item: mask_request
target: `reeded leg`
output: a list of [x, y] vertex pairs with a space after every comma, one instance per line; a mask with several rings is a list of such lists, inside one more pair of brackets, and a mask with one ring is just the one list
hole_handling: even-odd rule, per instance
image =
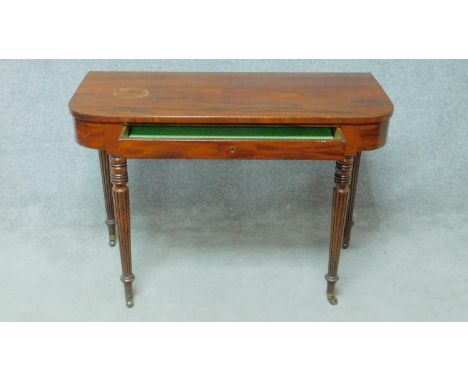
[[105, 203], [107, 218], [105, 222], [108, 227], [109, 235], [109, 244], [112, 248], [116, 243], [116, 234], [115, 219], [113, 202], [112, 191], [112, 185], [110, 177], [110, 168], [109, 157], [105, 151], [99, 149], [99, 156], [101, 172]]
[[134, 304], [133, 297], [132, 283], [135, 277], [132, 272], [131, 255], [130, 219], [129, 196], [129, 191], [127, 185], [128, 179], [127, 168], [127, 164], [125, 159], [118, 157], [110, 156], [111, 179], [113, 186], [113, 195], [115, 212], [119, 239], [119, 245], [122, 269], [122, 273], [121, 280], [124, 284], [126, 303], [127, 307], [133, 307]]
[[338, 265], [344, 230], [349, 194], [351, 173], [353, 165], [353, 157], [345, 157], [344, 160], [336, 162], [335, 181], [335, 185], [333, 195], [333, 201], [331, 225], [330, 247], [328, 273], [325, 277], [327, 281], [327, 296], [328, 300], [332, 305], [336, 305], [338, 301], [335, 295], [335, 285], [339, 278], [337, 274]]
[[342, 247], [345, 249], [349, 247], [352, 226], [354, 225], [353, 217], [353, 213], [356, 193], [357, 183], [361, 156], [361, 152], [358, 152], [354, 158], [350, 189], [349, 201], [348, 206], [347, 212], [346, 221], [344, 232], [343, 243]]

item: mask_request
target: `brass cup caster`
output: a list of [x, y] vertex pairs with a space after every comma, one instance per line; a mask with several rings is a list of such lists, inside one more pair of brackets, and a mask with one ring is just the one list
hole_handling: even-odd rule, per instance
[[109, 236], [109, 245], [110, 247], [114, 247], [116, 244], [116, 236], [117, 235], [113, 234]]
[[351, 230], [354, 224], [354, 222], [351, 222], [351, 224], [346, 226], [345, 227], [343, 237], [342, 247], [343, 249], [347, 249], [349, 247], [351, 232]]
[[108, 227], [109, 233], [109, 245], [110, 247], [114, 247], [116, 244], [116, 238], [115, 223], [116, 225], [115, 219], [107, 219], [106, 221], [105, 219], [105, 223]]
[[126, 304], [127, 308], [132, 308], [134, 305], [134, 301], [133, 296], [129, 297], [126, 297]]
[[132, 283], [134, 281], [135, 277], [132, 273], [130, 276], [121, 276], [121, 281], [122, 281], [124, 285], [125, 296], [126, 306], [131, 309], [134, 305], [134, 301]]
[[337, 305], [338, 301], [336, 297], [335, 296], [335, 285], [339, 278], [336, 274], [336, 276], [329, 276], [328, 274], [324, 276], [327, 281], [327, 293], [326, 291], [328, 302], [332, 305]]
[[336, 297], [333, 295], [327, 295], [328, 302], [332, 305], [337, 305], [338, 301]]

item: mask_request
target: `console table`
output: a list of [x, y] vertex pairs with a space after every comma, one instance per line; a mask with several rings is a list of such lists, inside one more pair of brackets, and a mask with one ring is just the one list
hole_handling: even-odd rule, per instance
[[69, 108], [74, 118], [76, 141], [82, 146], [99, 150], [99, 154], [110, 244], [114, 246], [118, 237], [126, 304], [130, 308], [134, 303], [132, 284], [135, 277], [132, 270], [127, 159], [167, 159], [332, 160], [336, 161], [333, 196], [328, 272], [326, 276], [328, 302], [336, 305], [335, 287], [341, 247], [345, 248], [349, 246], [354, 204], [361, 152], [376, 149], [384, 145], [393, 108], [392, 102], [372, 75], [368, 73], [182, 73], [160, 72], [89, 72], [70, 101]]

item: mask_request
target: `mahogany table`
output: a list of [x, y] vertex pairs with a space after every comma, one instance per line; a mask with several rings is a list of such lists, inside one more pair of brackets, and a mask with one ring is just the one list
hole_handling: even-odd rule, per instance
[[99, 154], [107, 216], [110, 243], [113, 247], [118, 236], [126, 303], [129, 308], [134, 304], [132, 286], [135, 277], [132, 271], [131, 257], [130, 220], [127, 159], [213, 159], [336, 160], [333, 196], [328, 272], [326, 276], [328, 302], [336, 305], [335, 288], [340, 250], [349, 246], [354, 204], [361, 152], [379, 148], [385, 145], [393, 104], [373, 76], [368, 73], [181, 73], [159, 72], [88, 72], [68, 105], [75, 121], [76, 141], [83, 146], [99, 150]]

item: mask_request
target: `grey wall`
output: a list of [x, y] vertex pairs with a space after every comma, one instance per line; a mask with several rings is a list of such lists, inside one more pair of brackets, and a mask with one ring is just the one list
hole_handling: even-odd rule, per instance
[[[362, 227], [373, 235], [373, 227], [391, 227], [402, 236], [411, 236], [418, 227], [464, 230], [466, 239], [468, 200], [467, 196], [468, 61], [344, 60], [305, 61], [301, 60], [228, 60], [210, 61], [186, 60], [139, 61], [115, 60], [93, 61], [4, 61], [0, 62], [0, 160], [2, 172], [0, 211], [0, 244], [17, 240], [33, 240], [34, 234], [75, 227], [101, 227], [104, 216], [97, 152], [78, 146], [74, 141], [73, 125], [67, 103], [86, 72], [90, 70], [203, 71], [341, 71], [372, 72], [395, 104], [387, 145], [383, 149], [363, 154], [356, 214], [363, 216]], [[175, 216], [173, 229], [186, 225], [200, 214], [212, 214], [236, 220], [240, 215], [244, 219], [280, 219], [283, 213], [310, 211], [328, 216], [333, 182], [333, 164], [329, 162], [273, 161], [132, 161], [129, 165], [133, 215], [137, 227], [140, 216]], [[417, 263], [401, 265], [410, 272], [417, 272]], [[422, 242], [414, 240], [414, 251]], [[424, 261], [425, 252], [421, 252], [419, 258]], [[328, 219], [323, 224], [328, 228]]]

